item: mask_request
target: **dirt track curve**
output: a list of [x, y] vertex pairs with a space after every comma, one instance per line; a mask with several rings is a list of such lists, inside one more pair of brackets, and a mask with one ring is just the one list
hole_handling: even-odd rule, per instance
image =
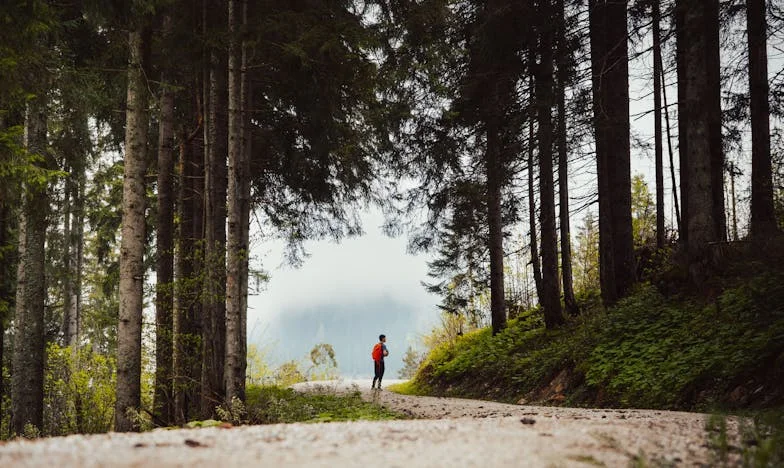
[[639, 410], [598, 410], [511, 405], [484, 401], [444, 398], [403, 396], [386, 391], [370, 392], [368, 382], [336, 382], [300, 386], [308, 391], [350, 391], [359, 384], [364, 397], [390, 408], [424, 419], [372, 422], [368, 421], [320, 424], [300, 424], [193, 429], [159, 430], [137, 434], [79, 435], [30, 441], [18, 440], [0, 444], [0, 467], [81, 467], [218, 466], [222, 468], [240, 466], [343, 467], [479, 467], [508, 466], [512, 467], [629, 466], [641, 460], [645, 466], [711, 466], [712, 462], [705, 429], [706, 415], [693, 413]]

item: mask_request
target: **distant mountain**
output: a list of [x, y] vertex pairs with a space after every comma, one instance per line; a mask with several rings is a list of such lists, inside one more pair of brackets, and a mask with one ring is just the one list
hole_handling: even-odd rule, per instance
[[262, 348], [271, 347], [270, 363], [276, 366], [283, 362], [293, 359], [308, 363], [307, 356], [315, 344], [326, 343], [333, 345], [341, 376], [354, 378], [372, 377], [373, 369], [370, 355], [372, 346], [377, 342], [379, 333], [387, 334], [387, 343], [390, 354], [385, 361], [386, 367], [385, 378], [395, 379], [402, 366], [402, 356], [409, 345], [418, 343], [418, 336], [430, 328], [429, 316], [435, 316], [435, 312], [417, 310], [415, 305], [404, 303], [387, 296], [353, 299], [349, 302], [327, 304], [311, 307], [285, 309], [268, 321], [260, 319], [255, 328], [262, 331], [259, 337], [251, 336], [251, 342]]

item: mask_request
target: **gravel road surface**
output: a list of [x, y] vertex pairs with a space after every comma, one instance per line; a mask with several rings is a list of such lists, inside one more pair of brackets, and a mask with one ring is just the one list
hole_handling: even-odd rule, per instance
[[275, 425], [222, 428], [159, 430], [138, 434], [79, 435], [30, 441], [17, 440], [0, 444], [0, 467], [99, 467], [200, 466], [341, 467], [506, 467], [630, 466], [641, 460], [648, 466], [710, 466], [712, 462], [705, 429], [706, 415], [693, 413], [638, 410], [601, 410], [524, 406], [463, 399], [403, 396], [386, 391], [371, 392], [367, 382], [342, 381], [337, 383], [303, 385], [299, 390], [339, 392], [360, 388], [365, 398], [420, 419], [372, 422], [368, 421], [340, 423]]

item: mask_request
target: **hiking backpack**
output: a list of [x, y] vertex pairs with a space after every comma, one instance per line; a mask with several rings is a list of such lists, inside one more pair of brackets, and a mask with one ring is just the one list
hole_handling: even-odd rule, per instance
[[374, 361], [380, 361], [382, 358], [382, 354], [383, 352], [381, 343], [376, 343], [373, 348], [372, 351], [371, 356]]

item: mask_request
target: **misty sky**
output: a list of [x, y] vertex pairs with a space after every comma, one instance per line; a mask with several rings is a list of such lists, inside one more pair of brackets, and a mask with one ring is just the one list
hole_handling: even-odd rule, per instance
[[249, 342], [268, 349], [275, 364], [292, 359], [303, 359], [314, 345], [323, 342], [332, 344], [336, 351], [340, 372], [353, 376], [371, 374], [370, 350], [381, 332], [387, 334], [390, 355], [387, 361], [387, 377], [396, 378], [403, 352], [411, 344], [417, 344], [417, 336], [430, 330], [438, 317], [436, 305], [440, 299], [424, 290], [419, 281], [426, 279], [426, 256], [406, 254], [406, 238], [390, 238], [381, 233], [382, 215], [376, 211], [368, 211], [362, 216], [366, 234], [359, 238], [345, 239], [339, 244], [329, 241], [307, 242], [306, 247], [311, 254], [300, 269], [287, 266], [283, 261], [283, 242], [275, 241], [253, 246], [253, 255], [263, 261], [263, 268], [272, 276], [264, 291], [249, 298], [248, 325]]

